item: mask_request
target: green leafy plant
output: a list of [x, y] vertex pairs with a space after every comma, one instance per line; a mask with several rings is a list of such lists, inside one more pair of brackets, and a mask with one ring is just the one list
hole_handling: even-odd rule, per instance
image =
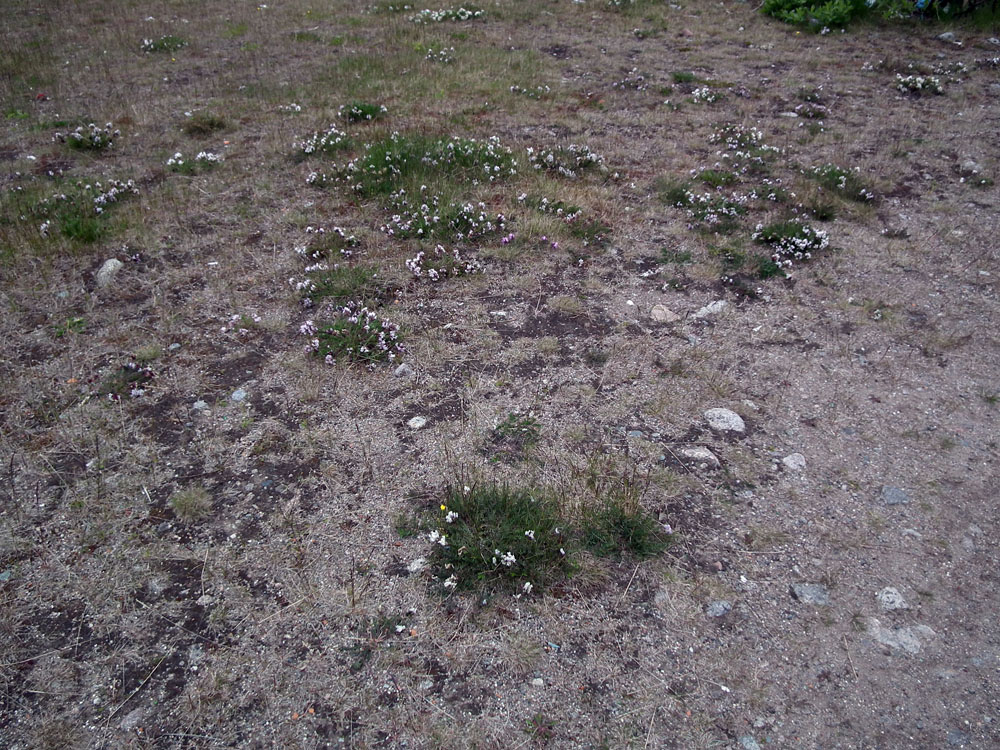
[[875, 193], [861, 177], [859, 170], [848, 170], [832, 164], [825, 164], [811, 170], [810, 175], [819, 185], [832, 192], [849, 200], [864, 203], [874, 201]]
[[494, 458], [504, 460], [519, 460], [524, 457], [527, 452], [537, 444], [541, 434], [541, 427], [538, 421], [531, 413], [523, 414], [516, 412], [511, 412], [491, 432], [488, 447]]
[[188, 44], [185, 40], [177, 36], [171, 35], [165, 35], [157, 39], [143, 39], [141, 46], [141, 50], [146, 53], [169, 52], [174, 52], [184, 47]]
[[182, 125], [181, 129], [186, 135], [199, 138], [206, 137], [212, 134], [225, 129], [229, 126], [227, 122], [223, 117], [211, 113], [199, 112], [187, 118]]
[[360, 362], [373, 367], [380, 362], [395, 360], [403, 350], [398, 326], [367, 307], [361, 301], [354, 301], [336, 309], [332, 321], [316, 324], [310, 319], [300, 327], [300, 333], [310, 339], [305, 348], [307, 352], [324, 359], [329, 365], [341, 360]]
[[387, 108], [384, 106], [360, 101], [341, 106], [338, 111], [338, 116], [343, 119], [351, 123], [364, 122], [369, 122], [383, 118], [387, 112]]
[[560, 506], [551, 496], [537, 491], [500, 485], [477, 485], [449, 488], [441, 505], [437, 524], [428, 536], [433, 548], [429, 559], [432, 571], [445, 590], [475, 590], [485, 593], [504, 591], [529, 594], [566, 577], [573, 569], [566, 548], [567, 541]]

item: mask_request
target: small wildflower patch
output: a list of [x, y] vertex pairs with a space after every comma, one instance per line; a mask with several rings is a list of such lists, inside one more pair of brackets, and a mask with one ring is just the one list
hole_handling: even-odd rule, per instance
[[421, 24], [475, 20], [484, 17], [484, 11], [474, 6], [470, 6], [467, 8], [463, 6], [456, 9], [452, 8], [436, 10], [424, 9], [410, 17], [410, 21]]
[[138, 398], [144, 395], [146, 387], [156, 376], [152, 369], [140, 365], [131, 360], [110, 374], [101, 383], [97, 393], [105, 396], [112, 401], [118, 401], [124, 397], [133, 398]]
[[42, 220], [39, 226], [39, 233], [45, 238], [55, 231], [71, 239], [89, 243], [97, 240], [105, 233], [104, 217], [110, 208], [130, 197], [138, 194], [138, 189], [133, 180], [122, 180], [113, 179], [102, 182], [85, 183], [80, 182], [38, 202], [31, 210], [31, 215]]
[[354, 102], [347, 105], [342, 105], [338, 110], [338, 117], [350, 123], [369, 122], [380, 119], [387, 114], [387, 109], [384, 105], [379, 105], [363, 102]]
[[188, 45], [187, 41], [177, 36], [171, 35], [165, 35], [157, 39], [143, 39], [141, 45], [141, 51], [145, 53], [174, 52]]
[[571, 144], [565, 147], [536, 150], [530, 146], [527, 150], [528, 161], [534, 169], [539, 170], [551, 171], [568, 178], [574, 179], [583, 171], [600, 169], [604, 164], [603, 157], [584, 145]]
[[797, 220], [790, 220], [763, 225], [759, 224], [751, 236], [754, 241], [771, 246], [773, 262], [787, 273], [796, 261], [802, 261], [810, 259], [814, 253], [826, 249], [829, 244], [828, 234], [822, 230], [818, 230]]
[[916, 95], [920, 95], [926, 93], [940, 95], [945, 93], [940, 78], [933, 76], [911, 75], [904, 76], [897, 73], [896, 78], [896, 89], [904, 93], [911, 93]]
[[300, 328], [300, 334], [310, 339], [304, 350], [322, 359], [331, 365], [340, 359], [363, 363], [372, 367], [381, 362], [396, 360], [404, 350], [398, 326], [358, 301], [354, 301], [333, 310], [332, 321], [318, 323], [308, 319]]
[[301, 156], [305, 157], [317, 154], [332, 154], [350, 147], [351, 142], [346, 133], [332, 125], [324, 131], [316, 131], [311, 135], [295, 142], [293, 147]]
[[522, 96], [531, 99], [540, 99], [548, 95], [552, 91], [548, 85], [541, 85], [533, 87], [524, 87], [517, 85], [512, 85], [509, 91], [513, 94]]
[[436, 245], [429, 255], [426, 251], [421, 251], [414, 257], [406, 260], [405, 265], [415, 278], [425, 278], [433, 282], [437, 282], [446, 278], [481, 273], [484, 269], [482, 263], [477, 260], [463, 256], [458, 249], [447, 250], [441, 245]]
[[430, 47], [425, 56], [425, 60], [436, 63], [443, 64], [450, 64], [455, 62], [455, 47]]
[[859, 169], [849, 170], [838, 167], [832, 164], [825, 164], [811, 170], [810, 176], [823, 187], [849, 200], [865, 203], [875, 200], [875, 194], [861, 178]]
[[561, 512], [557, 501], [543, 493], [497, 485], [476, 487], [451, 488], [446, 492], [435, 527], [427, 535], [433, 547], [429, 559], [436, 582], [446, 590], [477, 590], [485, 593], [506, 592], [522, 595], [542, 591], [548, 585], [564, 578], [574, 570], [566, 550], [567, 538], [561, 527]]
[[201, 151], [192, 159], [185, 158], [181, 152], [174, 153], [166, 162], [166, 166], [172, 171], [181, 174], [190, 175], [209, 170], [221, 163], [225, 159], [222, 155], [206, 151]]
[[74, 130], [64, 133], [58, 132], [53, 135], [53, 140], [66, 144], [71, 148], [76, 150], [103, 151], [111, 148], [114, 143], [114, 139], [120, 136], [120, 130], [114, 128], [113, 124], [108, 122], [102, 128], [91, 122], [86, 127], [80, 126]]

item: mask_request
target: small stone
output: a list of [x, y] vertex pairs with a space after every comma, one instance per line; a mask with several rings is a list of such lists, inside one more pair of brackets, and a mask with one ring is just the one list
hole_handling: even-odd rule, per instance
[[136, 729], [140, 726], [143, 717], [144, 709], [142, 708], [135, 708], [126, 715], [119, 724], [119, 728], [125, 731], [130, 732]]
[[626, 437], [632, 439], [640, 439], [645, 437], [645, 433], [640, 430], [631, 430], [626, 432]]
[[738, 741], [742, 750], [761, 750], [761, 747], [754, 737], [747, 735], [739, 737]]
[[806, 461], [804, 456], [800, 453], [796, 452], [784, 457], [781, 462], [787, 470], [800, 472], [805, 470], [806, 466]]
[[424, 427], [427, 422], [427, 418], [420, 416], [415, 416], [407, 422], [408, 427], [413, 430], [418, 430]]
[[168, 347], [168, 351], [172, 352], [177, 350], [181, 348], [182, 344], [175, 342], [171, 343]]
[[900, 488], [888, 486], [883, 486], [881, 493], [882, 501], [887, 505], [891, 506], [909, 504], [911, 500], [908, 494]]
[[960, 164], [959, 171], [962, 176], [969, 177], [973, 177], [981, 173], [982, 167], [975, 161], [971, 159], [966, 159]]
[[210, 605], [216, 601], [214, 597], [208, 594], [204, 594], [197, 599], [196, 604], [203, 607]]
[[206, 411], [209, 407], [208, 403], [203, 400], [198, 400], [192, 405], [192, 409], [196, 411]]
[[425, 679], [418, 684], [418, 689], [425, 692], [431, 690], [434, 686], [434, 682], [429, 679]]
[[886, 587], [876, 593], [876, 599], [883, 611], [887, 611], [907, 609], [910, 607], [897, 589], [890, 587]]
[[531, 681], [531, 685], [534, 687], [543, 687], [545, 683], [542, 678], [533, 678]]
[[103, 288], [109, 286], [118, 272], [125, 264], [116, 258], [111, 258], [106, 260], [96, 274], [96, 283], [99, 288]]
[[706, 448], [697, 446], [680, 449], [679, 454], [685, 458], [701, 464], [705, 464], [709, 467], [714, 468], [720, 468], [721, 462], [713, 452]]
[[959, 747], [963, 747], [967, 746], [970, 740], [970, 737], [965, 731], [954, 729], [948, 732], [947, 737], [947, 741], [950, 746]]
[[987, 43], [997, 46], [1000, 46], [1000, 38], [992, 37], [991, 37], [986, 40]]
[[409, 573], [414, 574], [418, 573], [426, 568], [428, 563], [427, 559], [423, 557], [415, 559], [406, 566]]
[[797, 583], [790, 586], [791, 595], [797, 600], [805, 604], [821, 606], [828, 606], [831, 602], [828, 590], [823, 584], [810, 583]]
[[728, 306], [728, 302], [725, 300], [718, 300], [712, 302], [695, 312], [692, 317], [696, 319], [703, 319], [721, 312]]
[[662, 304], [658, 304], [653, 307], [650, 314], [653, 321], [660, 323], [672, 323], [681, 319], [681, 316]]
[[789, 111], [779, 113], [779, 117], [792, 118], [797, 118], [799, 117], [798, 113]]
[[405, 378], [412, 377], [415, 373], [412, 367], [406, 363], [402, 363], [393, 372], [394, 377], [401, 378]]
[[246, 390], [242, 388], [239, 388], [231, 394], [231, 401], [238, 403], [243, 402], [249, 396]]
[[945, 32], [937, 36], [937, 39], [944, 42], [956, 44], [960, 44], [956, 36], [953, 32]]
[[710, 428], [717, 431], [724, 432], [734, 432], [741, 433], [745, 432], [745, 424], [743, 419], [736, 413], [728, 409], [722, 408], [713, 408], [705, 411], [704, 416], [707, 421]]
[[12, 569], [8, 568], [1, 572], [0, 573], [0, 582], [6, 582], [10, 580], [13, 573]]
[[706, 609], [706, 614], [710, 617], [717, 618], [722, 617], [729, 613], [732, 609], [732, 603], [726, 600], [716, 600], [709, 604]]
[[869, 618], [867, 625], [867, 633], [878, 643], [886, 646], [893, 650], [899, 650], [911, 654], [918, 654], [922, 649], [923, 643], [935, 637], [936, 633], [928, 626], [920, 625], [895, 629], [882, 627], [881, 623], [875, 618]]

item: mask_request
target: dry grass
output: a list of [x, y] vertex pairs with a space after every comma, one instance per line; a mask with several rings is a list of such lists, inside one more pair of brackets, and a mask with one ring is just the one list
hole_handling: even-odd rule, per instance
[[[856, 688], [849, 669], [888, 695], [886, 669], [861, 659], [846, 610], [870, 608], [868, 551], [884, 555], [899, 518], [872, 514], [860, 489], [908, 476], [936, 502], [914, 503], [905, 525], [957, 545], [970, 519], [991, 533], [976, 499], [989, 482], [964, 473], [995, 458], [996, 191], [961, 182], [956, 165], [972, 158], [991, 177], [1000, 169], [989, 146], [999, 118], [990, 70], [973, 66], [936, 97], [913, 98], [894, 91], [895, 68], [976, 60], [996, 53], [967, 28], [968, 46], [921, 49], [940, 29], [879, 27], [806, 39], [741, 5], [641, 3], [619, 14], [598, 3], [497, 1], [477, 21], [424, 24], [349, 2], [130, 4], [10, 2], [2, 23], [0, 174], [0, 503], [0, 745], [44, 747], [466, 747], [719, 747], [766, 728], [778, 746], [809, 746], [830, 729], [846, 747], [884, 731], [870, 700], [845, 724], [836, 706]], [[672, 546], [648, 557], [579, 554], [576, 572], [539, 595], [443, 594], [416, 560], [430, 556], [428, 512], [436, 513], [445, 489], [478, 482], [544, 488], [575, 514], [612, 495], [675, 533]], [[500, 140], [520, 165], [501, 179], [430, 169], [420, 200], [475, 201], [507, 225], [482, 238], [442, 241], [483, 265], [482, 271], [435, 281], [409, 273], [405, 262], [434, 244], [382, 232], [399, 205], [334, 184], [320, 189], [305, 182], [310, 171], [330, 173], [389, 133]], [[358, 241], [322, 262], [376, 271], [338, 279], [399, 326], [406, 351], [392, 363], [327, 363], [303, 353], [302, 323], [328, 314], [293, 287], [306, 276], [309, 227], [340, 228]], [[659, 198], [658, 180], [688, 180], [721, 159], [710, 136], [728, 123], [757, 128], [782, 152], [722, 191], [759, 194], [725, 236]], [[829, 200], [831, 249], [793, 267], [791, 280], [754, 274], [752, 229]], [[841, 556], [837, 611], [826, 621], [807, 613], [788, 617], [787, 584]], [[96, 213], [69, 216], [38, 202], [77, 185], [132, 178], [139, 194]], [[526, 148], [591, 147], [605, 165], [570, 176], [529, 167]], [[879, 197], [869, 205], [831, 194], [807, 170], [830, 163], [858, 172]], [[92, 122], [121, 130], [107, 150], [73, 150], [52, 136]], [[532, 442], [498, 454], [491, 436], [506, 416], [532, 414]], [[296, 155], [293, 142], [335, 124], [351, 144], [335, 155]], [[750, 425], [744, 438], [712, 435], [700, 415], [712, 405], [737, 409]], [[944, 727], [959, 707], [929, 688], [908, 710]], [[885, 408], [919, 422], [899, 453], [886, 449]], [[840, 692], [814, 697], [815, 665], [786, 655], [806, 651], [829, 666]], [[820, 85], [829, 115], [822, 120], [782, 116]], [[711, 448], [723, 463], [717, 471], [685, 465], [676, 452], [691, 443]], [[224, 157], [216, 166], [178, 174], [166, 160], [206, 150]], [[339, 108], [359, 102], [386, 107], [384, 118], [348, 123]], [[808, 478], [789, 477], [776, 461], [794, 449], [807, 453]], [[702, 613], [715, 597], [741, 604], [718, 623]], [[918, 580], [910, 558], [882, 557], [880, 565]], [[651, 84], [644, 91], [613, 86], [636, 67]], [[141, 42], [171, 35], [187, 45], [144, 53]], [[581, 209], [577, 219], [539, 208], [541, 198]], [[109, 286], [97, 284], [107, 258], [124, 262]], [[698, 102], [691, 92], [706, 80], [724, 99]], [[658, 303], [682, 316], [667, 326], [649, 317]], [[989, 560], [955, 553], [956, 565], [988, 570]], [[961, 629], [943, 602], [933, 627]], [[441, 46], [456, 49], [447, 66], [424, 59]], [[919, 438], [932, 422], [945, 459]], [[729, 307], [698, 319], [694, 313], [719, 298]], [[799, 199], [761, 197], [776, 184]], [[821, 702], [824, 721], [796, 708]], [[920, 662], [906, 676], [932, 683]], [[939, 504], [955, 514], [929, 518]]]

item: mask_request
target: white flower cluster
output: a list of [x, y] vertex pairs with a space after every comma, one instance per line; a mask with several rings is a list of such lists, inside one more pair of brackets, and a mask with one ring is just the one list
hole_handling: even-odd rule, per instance
[[378, 118], [387, 113], [387, 108], [383, 105], [376, 107], [373, 105], [350, 104], [352, 105], [341, 105], [338, 110], [338, 117], [352, 122], [361, 121], [370, 121]]
[[285, 105], [280, 105], [276, 108], [279, 112], [290, 113], [298, 113], [302, 111], [303, 107], [295, 102]]
[[437, 245], [434, 250], [434, 255], [429, 258], [425, 251], [421, 251], [413, 258], [407, 259], [405, 263], [408, 270], [417, 278], [425, 277], [434, 282], [450, 277], [483, 272], [484, 267], [478, 260], [464, 258], [456, 248], [449, 253], [442, 245]]
[[113, 128], [113, 123], [109, 122], [102, 128], [93, 123], [89, 123], [86, 127], [80, 126], [74, 130], [67, 133], [55, 133], [52, 140], [62, 142], [78, 148], [97, 150], [103, 150], [113, 146], [113, 139], [120, 136], [120, 130]]
[[542, 149], [537, 151], [531, 147], [527, 148], [528, 162], [537, 170], [550, 170], [569, 178], [576, 178], [580, 170], [603, 166], [604, 158], [584, 145], [570, 144], [569, 146], [552, 149]]
[[624, 78], [612, 84], [612, 88], [625, 89], [640, 91], [647, 89], [649, 84], [646, 78], [637, 68], [633, 68], [626, 74]]
[[944, 90], [939, 78], [935, 76], [910, 75], [904, 76], [897, 74], [897, 89], [902, 92], [920, 94], [924, 93], [943, 94]]
[[542, 85], [532, 88], [526, 88], [516, 85], [512, 85], [510, 88], [510, 93], [522, 95], [528, 98], [534, 99], [538, 99], [552, 91], [548, 85]]
[[500, 549], [495, 549], [493, 558], [492, 559], [492, 563], [495, 567], [498, 563], [498, 557], [499, 559], [499, 563], [508, 568], [513, 566], [516, 562], [516, 557], [512, 552], [508, 551], [502, 555]]
[[415, 23], [436, 23], [448, 21], [461, 21], [474, 20], [480, 18], [484, 15], [484, 11], [474, 8], [460, 7], [456, 9], [447, 9], [435, 10], [425, 9], [410, 17], [409, 20]]
[[488, 215], [484, 203], [453, 203], [442, 209], [439, 196], [433, 195], [423, 200], [419, 206], [412, 206], [406, 196], [405, 190], [401, 189], [390, 196], [390, 202], [398, 212], [391, 215], [386, 224], [380, 230], [392, 237], [415, 237], [425, 239], [445, 233], [454, 241], [461, 242], [488, 235], [501, 230], [505, 226], [506, 218], [503, 214]]
[[84, 189], [97, 191], [92, 200], [97, 214], [103, 213], [104, 208], [130, 195], [137, 195], [139, 191], [132, 179], [125, 181], [112, 179], [106, 183], [106, 187], [99, 182], [95, 182], [92, 186], [88, 184]]
[[376, 361], [385, 360], [394, 361], [404, 350], [397, 325], [382, 317], [359, 302], [351, 302], [335, 311], [333, 322], [319, 326], [312, 320], [307, 320], [300, 328], [300, 334], [311, 339], [305, 347], [306, 352], [323, 356], [325, 362], [332, 365], [335, 361], [334, 351], [344, 354], [353, 359], [368, 362], [372, 367]]
[[455, 47], [443, 47], [435, 49], [436, 48], [430, 47], [425, 57], [427, 61], [444, 64], [449, 64], [455, 62]]
[[580, 207], [573, 205], [566, 204], [564, 200], [557, 200], [553, 201], [546, 197], [537, 198], [529, 196], [526, 192], [517, 196], [518, 202], [525, 204], [534, 208], [539, 212], [552, 215], [562, 219], [569, 224], [582, 215], [583, 211]]
[[694, 89], [691, 94], [692, 97], [695, 102], [712, 103], [719, 101], [723, 98], [722, 94], [707, 86], [703, 86]]
[[332, 125], [325, 131], [317, 131], [310, 136], [294, 143], [292, 147], [306, 155], [310, 155], [314, 153], [330, 153], [346, 146], [348, 137], [346, 133]]
[[759, 223], [751, 236], [752, 240], [768, 242], [772, 248], [772, 261], [778, 266], [786, 271], [793, 266], [794, 261], [809, 260], [814, 252], [828, 248], [829, 238], [827, 232], [796, 222], [789, 222], [782, 228], [786, 231], [771, 233], [767, 233], [763, 225]]

